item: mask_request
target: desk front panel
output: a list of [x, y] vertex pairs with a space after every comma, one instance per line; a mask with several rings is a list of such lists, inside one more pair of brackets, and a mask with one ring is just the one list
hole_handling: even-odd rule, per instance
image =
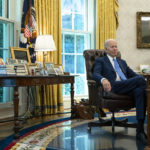
[[70, 83], [74, 83], [74, 76], [65, 76], [61, 75], [63, 76], [4, 76], [0, 76], [0, 86], [2, 87], [6, 87], [23, 86], [35, 86], [44, 85], [57, 84]]

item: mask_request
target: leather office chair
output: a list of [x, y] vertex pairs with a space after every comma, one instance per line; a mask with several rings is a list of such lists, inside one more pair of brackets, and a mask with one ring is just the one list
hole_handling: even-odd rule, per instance
[[[136, 123], [128, 123], [128, 120], [126, 119], [120, 120], [116, 120], [115, 117], [115, 112], [117, 112], [121, 110], [128, 110], [135, 107], [133, 98], [125, 95], [118, 95], [114, 93], [108, 92], [104, 92], [102, 86], [97, 83], [95, 82], [97, 81], [92, 80], [92, 75], [95, 59], [99, 57], [103, 57], [106, 54], [104, 50], [85, 50], [83, 54], [84, 55], [86, 68], [87, 74], [87, 79], [89, 94], [89, 99], [90, 105], [98, 106], [99, 108], [100, 109], [105, 108], [112, 112], [112, 116], [111, 120], [107, 120], [107, 121], [100, 118], [99, 117], [99, 122], [92, 122], [88, 123], [88, 130], [91, 131], [91, 127], [94, 126], [112, 126], [112, 132], [114, 132], [114, 128], [115, 126], [126, 127], [131, 127], [136, 128]], [[117, 57], [121, 57], [121, 56], [119, 52]]]

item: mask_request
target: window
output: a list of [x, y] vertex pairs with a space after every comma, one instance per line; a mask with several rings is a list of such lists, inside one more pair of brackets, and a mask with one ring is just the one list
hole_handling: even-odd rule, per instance
[[[8, 12], [8, 8], [7, 10], [8, 4], [8, 0], [0, 0], [0, 17], [1, 15], [0, 20], [0, 58], [3, 58], [4, 62], [6, 62], [6, 60], [9, 56], [10, 58], [10, 52], [9, 47], [14, 45], [14, 22], [9, 20], [8, 18], [7, 20], [8, 14], [7, 16]], [[11, 101], [12, 101], [13, 91], [13, 89], [12, 88], [4, 87], [5, 88], [1, 87], [0, 88], [0, 103], [5, 103]]]
[[[94, 3], [93, 5], [94, 0], [77, 0], [79, 1], [71, 0], [62, 0], [62, 29], [62, 62], [65, 72], [70, 72], [70, 74], [74, 75], [78, 75], [75, 80], [75, 96], [82, 96], [86, 95], [87, 97], [87, 84], [86, 77], [85, 64], [83, 55], [83, 51], [86, 49], [90, 49], [91, 48], [93, 44], [92, 39], [93, 41], [93, 33], [94, 29], [92, 29], [94, 23], [93, 10]], [[69, 96], [70, 92], [70, 85], [66, 84], [67, 85], [63, 85], [63, 96]], [[90, 17], [90, 22], [89, 20]]]
[[3, 17], [8, 18], [8, 10], [9, 0], [0, 0], [0, 16]]

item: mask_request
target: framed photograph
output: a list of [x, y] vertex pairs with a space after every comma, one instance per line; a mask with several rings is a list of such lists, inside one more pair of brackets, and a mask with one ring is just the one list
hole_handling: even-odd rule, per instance
[[149, 73], [150, 71], [150, 66], [147, 64], [144, 64], [140, 65], [140, 72], [143, 73]]
[[43, 62], [36, 61], [35, 63], [36, 63], [39, 68], [43, 68], [44, 66], [43, 67]]
[[5, 64], [2, 58], [0, 58], [0, 65], [5, 65]]
[[137, 12], [136, 16], [137, 28], [137, 48], [150, 48], [150, 12]]
[[47, 63], [46, 61], [45, 66], [47, 70], [47, 72], [50, 76], [50, 74], [55, 74], [56, 76], [57, 73], [54, 68], [54, 63], [48, 62]]
[[28, 62], [26, 60], [16, 59], [18, 62], [18, 64], [28, 64]]
[[29, 51], [29, 49], [25, 48], [14, 47], [10, 47], [11, 55], [13, 59], [25, 60], [26, 61], [30, 64], [31, 62]]
[[7, 64], [9, 65], [13, 65], [18, 64], [18, 60], [17, 59], [7, 58]]
[[28, 64], [28, 69], [29, 75], [33, 76], [36, 75], [36, 69], [38, 68], [37, 64], [31, 63], [33, 64]]
[[64, 70], [62, 65], [55, 64], [54, 66], [55, 72], [56, 70], [57, 75], [63, 75], [64, 74]]

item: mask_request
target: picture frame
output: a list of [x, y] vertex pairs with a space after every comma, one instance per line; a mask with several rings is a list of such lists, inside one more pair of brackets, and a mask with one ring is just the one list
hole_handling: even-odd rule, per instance
[[38, 68], [37, 64], [33, 63], [27, 65], [28, 70], [28, 74], [32, 76], [36, 75], [36, 68]]
[[7, 65], [13, 65], [18, 64], [18, 60], [16, 59], [11, 58], [7, 58], [6, 63], [7, 61]]
[[150, 71], [150, 65], [146, 64], [141, 64], [140, 67], [140, 73], [147, 73], [145, 72], [149, 73]]
[[18, 64], [28, 64], [28, 62], [26, 60], [16, 59], [18, 62]]
[[57, 73], [54, 68], [54, 63], [48, 62], [46, 62], [45, 65], [47, 72], [49, 75], [57, 75]]
[[5, 65], [4, 60], [3, 62], [3, 58], [0, 58], [0, 65]]
[[43, 62], [36, 61], [35, 63], [36, 63], [39, 68], [43, 68], [44, 66], [43, 67]]
[[44, 76], [48, 75], [46, 70], [44, 68], [40, 68], [38, 67], [36, 68], [35, 69], [35, 75], [38, 76]]
[[13, 59], [18, 59], [27, 61], [30, 65], [31, 62], [30, 53], [29, 54], [29, 49], [25, 48], [15, 47], [10, 47], [11, 55]]
[[150, 48], [150, 12], [137, 12], [136, 14], [137, 30], [137, 48]]
[[54, 67], [55, 70], [57, 75], [63, 75], [64, 74], [64, 70], [62, 65], [58, 64], [55, 64]]

